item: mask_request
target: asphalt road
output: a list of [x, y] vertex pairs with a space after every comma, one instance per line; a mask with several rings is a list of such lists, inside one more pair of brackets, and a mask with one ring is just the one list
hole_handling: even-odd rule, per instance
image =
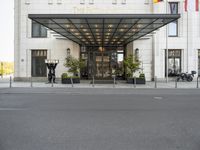
[[139, 90], [127, 89], [39, 89], [21, 89], [0, 89], [0, 150], [200, 150], [200, 90], [177, 90], [175, 89], [169, 90], [137, 89]]

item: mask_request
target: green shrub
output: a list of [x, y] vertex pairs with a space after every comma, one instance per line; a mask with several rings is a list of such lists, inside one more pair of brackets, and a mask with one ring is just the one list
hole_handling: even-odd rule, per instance
[[65, 59], [65, 64], [63, 65], [69, 69], [69, 70], [67, 71], [73, 74], [73, 76], [78, 76], [78, 73], [81, 71], [79, 70], [85, 66], [85, 62], [83, 60], [75, 58], [71, 56], [69, 56]]
[[124, 64], [127, 69], [127, 76], [129, 77], [133, 77], [135, 72], [140, 69], [139, 67], [141, 62], [139, 60], [138, 61], [134, 55], [129, 55], [128, 57], [124, 59]]
[[139, 76], [139, 78], [145, 78], [145, 74], [143, 73], [142, 72]]
[[67, 78], [68, 78], [68, 74], [67, 73], [63, 73], [61, 77], [62, 79]]
[[78, 76], [68, 76], [68, 74], [67, 73], [63, 73], [61, 77], [63, 79], [72, 79], [70, 78], [74, 79], [78, 79], [80, 77]]

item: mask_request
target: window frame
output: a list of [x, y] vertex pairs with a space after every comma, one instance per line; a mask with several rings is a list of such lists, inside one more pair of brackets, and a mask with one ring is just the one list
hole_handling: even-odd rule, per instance
[[[47, 29], [43, 26], [42, 25], [37, 23], [38, 22], [32, 21], [32, 25], [31, 23], [32, 27], [32, 31], [31, 36], [33, 38], [47, 38], [48, 34]], [[34, 36], [34, 30], [33, 25], [35, 24], [39, 26], [39, 32], [38, 30], [39, 34], [38, 36]], [[45, 28], [46, 30], [45, 36], [42, 36], [42, 28]]]
[[[177, 14], [179, 13], [179, 2], [169, 2], [168, 4], [169, 6], [170, 14]], [[168, 37], [178, 37], [179, 35], [179, 24], [178, 20], [176, 20], [171, 23], [174, 23], [176, 24], [176, 35], [170, 35], [170, 32], [169, 34], [170, 28], [169, 29], [170, 25], [169, 23], [168, 27]], [[172, 12], [171, 9], [171, 4], [176, 4], [177, 5], [177, 9], [175, 13]]]
[[[34, 73], [34, 69], [33, 64], [34, 66], [34, 60], [38, 60], [38, 59], [42, 60], [43, 58], [43, 60], [47, 59], [47, 57], [48, 51], [45, 49], [32, 49], [31, 52], [31, 77], [47, 77], [47, 70], [45, 62], [44, 62], [43, 66], [44, 65], [43, 67], [45, 66], [45, 69], [43, 68], [44, 70], [43, 69], [44, 73], [43, 71], [44, 74], [43, 75], [37, 74], [37, 72], [35, 69], [35, 75]], [[37, 54], [35, 53], [39, 53], [40, 54], [36, 56], [33, 54]], [[43, 55], [40, 55], [42, 51]]]
[[[165, 77], [168, 77], [166, 76], [170, 77], [172, 76], [169, 76], [169, 71], [168, 72], [168, 76], [167, 74], [167, 62], [168, 64], [169, 67], [169, 59], [170, 59], [170, 58], [174, 60], [175, 62], [175, 59], [179, 59], [180, 61], [180, 69], [179, 67], [181, 73], [182, 71], [182, 65], [183, 61], [182, 63], [183, 59], [182, 60], [183, 51], [180, 49], [168, 49], [168, 56], [167, 55], [167, 51], [165, 48]], [[180, 52], [180, 55], [178, 56], [174, 56], [176, 55], [172, 56], [169, 56], [170, 54], [170, 50], [172, 53], [179, 52]], [[170, 68], [168, 67], [168, 70]]]

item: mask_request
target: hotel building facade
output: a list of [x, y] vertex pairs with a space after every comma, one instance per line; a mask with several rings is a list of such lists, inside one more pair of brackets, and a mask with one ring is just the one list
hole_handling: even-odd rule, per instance
[[120, 66], [124, 58], [131, 54], [135, 54], [141, 62], [141, 72], [145, 73], [146, 79], [149, 81], [155, 77], [163, 79], [167, 76], [171, 77], [181, 72], [189, 72], [195, 69], [200, 75], [200, 13], [195, 11], [189, 12], [184, 12], [184, 0], [170, 0], [153, 4], [152, 0], [41, 0], [15, 0], [15, 72], [14, 74], [15, 80], [25, 80], [31, 77], [46, 78], [48, 73], [45, 63], [45, 59], [58, 59], [59, 63], [56, 69], [56, 76], [60, 78], [62, 73], [67, 72], [67, 68], [64, 67], [65, 58], [70, 54], [74, 57], [83, 59], [86, 63], [86, 67], [82, 69], [80, 74], [82, 78], [90, 79], [92, 76], [103, 79], [110, 78], [112, 73], [113, 67]]

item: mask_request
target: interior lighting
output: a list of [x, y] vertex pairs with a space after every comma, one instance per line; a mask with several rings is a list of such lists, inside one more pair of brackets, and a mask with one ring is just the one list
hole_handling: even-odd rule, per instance
[[108, 27], [111, 28], [114, 26], [111, 24], [109, 24]]
[[70, 28], [70, 25], [68, 24], [65, 25], [66, 28]]

